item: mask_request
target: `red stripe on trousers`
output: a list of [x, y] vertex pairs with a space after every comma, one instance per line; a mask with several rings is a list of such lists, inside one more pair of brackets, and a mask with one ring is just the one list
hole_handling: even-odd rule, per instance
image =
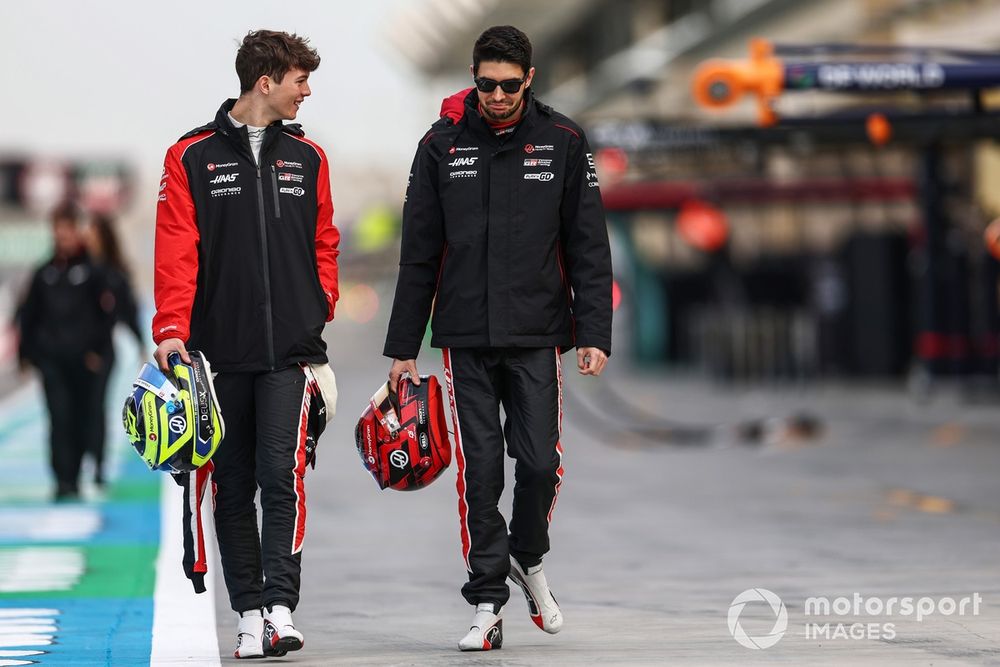
[[450, 349], [446, 348], [442, 350], [446, 387], [449, 395], [450, 405], [455, 432], [456, 447], [455, 456], [458, 468], [456, 486], [459, 498], [458, 505], [463, 556], [468, 572], [472, 571], [469, 561], [469, 555], [471, 547], [471, 539], [468, 524], [468, 504], [466, 498], [465, 465], [460, 424], [457, 409], [451, 360]]
[[547, 522], [551, 524], [552, 515], [555, 508], [564, 473], [562, 462], [563, 449], [561, 443], [563, 411], [563, 381], [560, 351], [557, 346], [555, 349], [557, 382], [558, 390], [558, 429], [559, 439], [556, 444], [556, 451], [558, 452], [560, 464], [557, 473], [558, 480], [555, 486], [555, 492], [547, 517]]
[[298, 436], [295, 452], [295, 465], [293, 470], [296, 500], [296, 515], [293, 533], [292, 554], [300, 553], [304, 541], [306, 518], [306, 497], [304, 483], [304, 477], [306, 465], [306, 447], [307, 429], [311, 398], [308, 380], [306, 380], [303, 395]]

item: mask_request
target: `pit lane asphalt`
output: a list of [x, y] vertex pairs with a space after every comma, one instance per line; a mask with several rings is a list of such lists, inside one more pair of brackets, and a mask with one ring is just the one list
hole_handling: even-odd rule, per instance
[[[566, 625], [558, 636], [544, 635], [529, 620], [524, 599], [515, 588], [504, 611], [504, 649], [480, 654], [460, 653], [456, 647], [473, 614], [458, 592], [466, 576], [460, 553], [454, 464], [434, 485], [417, 493], [380, 492], [359, 463], [352, 431], [365, 402], [385, 376], [389, 361], [380, 356], [384, 320], [366, 325], [338, 321], [326, 331], [340, 392], [338, 415], [320, 443], [318, 467], [307, 474], [308, 525], [303, 562], [302, 598], [294, 619], [307, 638], [304, 650], [268, 662], [305, 665], [433, 665], [852, 664], [1000, 664], [1000, 484], [1000, 413], [994, 401], [972, 406], [946, 390], [921, 403], [896, 386], [825, 385], [734, 388], [629, 365], [627, 352], [618, 349], [602, 379], [580, 378], [565, 355], [567, 395], [563, 436], [565, 476], [551, 528], [552, 550], [545, 560], [546, 575], [565, 613]], [[806, 616], [805, 600], [810, 597], [851, 598], [856, 592], [865, 598], [982, 596], [978, 615], [932, 614], [918, 622], [912, 615]], [[745, 649], [733, 638], [726, 620], [735, 596], [753, 587], [767, 589], [781, 597], [788, 614], [787, 629], [778, 644], [762, 650]], [[654, 423], [645, 429], [610, 406], [600, 382], [639, 411], [709, 428], [710, 437], [697, 444], [670, 441]], [[230, 662], [236, 621], [223, 591], [216, 590], [219, 645], [224, 664]], [[737, 620], [750, 636], [771, 632], [777, 616], [763, 603], [750, 603]], [[811, 440], [781, 427], [781, 419], [803, 409], [821, 421], [821, 434]], [[742, 418], [772, 417], [762, 444], [748, 446], [733, 434]], [[440, 353], [425, 348], [418, 362], [421, 372], [441, 373]], [[836, 636], [839, 624], [848, 634], [863, 626], [864, 639]], [[805, 636], [808, 629], [827, 623], [829, 636]], [[508, 465], [508, 488], [501, 505], [506, 515], [513, 476]]]

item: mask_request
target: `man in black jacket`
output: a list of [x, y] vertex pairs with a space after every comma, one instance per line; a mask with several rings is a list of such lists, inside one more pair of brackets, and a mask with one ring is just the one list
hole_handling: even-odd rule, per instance
[[[242, 95], [223, 104], [214, 121], [183, 136], [167, 153], [160, 189], [156, 224], [154, 357], [165, 371], [172, 352], [187, 360], [186, 346], [203, 351], [217, 373], [215, 386], [226, 424], [226, 437], [209, 465], [180, 478], [185, 487], [185, 567], [198, 593], [204, 591], [205, 558], [198, 507], [208, 488], [214, 488], [215, 519], [224, 574], [232, 608], [240, 614], [235, 657], [242, 658], [278, 655], [303, 647], [303, 638], [290, 617], [299, 599], [301, 559], [306, 517], [304, 474], [311, 457], [308, 423], [315, 385], [309, 365], [328, 362], [322, 329], [333, 316], [338, 294], [337, 261], [339, 234], [333, 223], [328, 162], [322, 148], [305, 138], [300, 126], [281, 124], [296, 117], [299, 105], [311, 94], [308, 79], [321, 60], [303, 37], [263, 29], [246, 35], [235, 59]], [[254, 498], [260, 486], [263, 527], [259, 536]]]
[[51, 465], [57, 482], [56, 501], [74, 500], [79, 497], [79, 477], [83, 455], [97, 446], [97, 439], [104, 436], [100, 421], [104, 419], [103, 395], [99, 391], [100, 379], [108, 364], [107, 348], [110, 343], [110, 326], [113, 322], [113, 302], [106, 273], [86, 253], [79, 228], [79, 213], [71, 203], [56, 208], [52, 215], [54, 248], [53, 257], [37, 269], [32, 278], [28, 292], [18, 312], [20, 339], [19, 355], [22, 366], [32, 364], [41, 374], [50, 420]]
[[[469, 578], [461, 593], [476, 609], [471, 630], [458, 642], [461, 650], [488, 650], [502, 645], [501, 608], [509, 599], [508, 576], [524, 590], [533, 622], [549, 634], [560, 631], [562, 614], [547, 585], [540, 561], [549, 548], [548, 528], [561, 480], [562, 352], [576, 346], [579, 372], [599, 376], [610, 354], [612, 276], [607, 232], [592, 156], [581, 128], [534, 98], [530, 86], [533, 74], [530, 40], [516, 28], [504, 26], [487, 29], [474, 44], [472, 72], [476, 88], [444, 101], [443, 116], [421, 140], [412, 166], [403, 217], [400, 268], [384, 354], [394, 359], [388, 376], [394, 388], [404, 372], [419, 382], [415, 361], [433, 304], [432, 345], [442, 349], [455, 430], [461, 540]], [[513, 509], [509, 530], [497, 506], [504, 483], [503, 444], [516, 461]], [[502, 404], [507, 421], [501, 426], [498, 412]]]

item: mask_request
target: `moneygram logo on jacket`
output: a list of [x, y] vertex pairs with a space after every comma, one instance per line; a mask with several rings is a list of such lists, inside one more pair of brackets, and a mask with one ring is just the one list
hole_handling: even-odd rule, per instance
[[326, 321], [332, 319], [337, 290], [336, 248], [340, 236], [333, 224], [327, 158], [320, 147], [306, 139], [299, 125], [276, 122], [266, 129], [258, 165], [250, 148], [246, 127], [235, 128], [227, 117], [235, 100], [228, 100], [219, 110], [214, 121], [183, 136], [167, 153], [160, 189], [157, 218], [155, 343], [174, 336], [187, 341], [188, 347], [203, 349], [211, 358], [216, 371], [256, 371], [303, 363], [326, 363], [325, 344], [320, 336]]
[[514, 132], [500, 139], [479, 115], [474, 88], [446, 100], [442, 107], [442, 117], [423, 138], [412, 165], [404, 212], [404, 235], [401, 246], [400, 272], [386, 355], [401, 359], [416, 358], [431, 303], [407, 295], [425, 293], [420, 287], [429, 282], [438, 286], [433, 305], [433, 347], [552, 347], [589, 346], [611, 349], [610, 291], [599, 287], [611, 283], [605, 219], [591, 153], [584, 132], [570, 120], [526, 93], [524, 116]]

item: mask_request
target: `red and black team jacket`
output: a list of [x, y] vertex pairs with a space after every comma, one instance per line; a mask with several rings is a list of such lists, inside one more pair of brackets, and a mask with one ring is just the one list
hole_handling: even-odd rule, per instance
[[446, 113], [422, 139], [413, 161], [403, 214], [400, 268], [384, 352], [386, 357], [416, 359], [433, 303], [432, 345], [436, 347], [596, 347], [611, 352], [612, 276], [607, 229], [592, 155], [583, 131], [574, 122], [526, 94], [524, 115], [512, 134], [500, 139], [479, 114], [475, 89], [463, 94], [457, 113]]
[[337, 259], [340, 234], [334, 225], [328, 161], [322, 148], [305, 138], [299, 125], [276, 122], [266, 129], [258, 166], [251, 151], [246, 128], [234, 128], [227, 115], [236, 100], [226, 100], [213, 122], [187, 133], [167, 151], [160, 188], [156, 222], [153, 339], [157, 344], [167, 338], [181, 338], [189, 348], [202, 350], [216, 371], [263, 371], [305, 362], [326, 363], [326, 346], [320, 335], [326, 322], [332, 319], [339, 293]]

